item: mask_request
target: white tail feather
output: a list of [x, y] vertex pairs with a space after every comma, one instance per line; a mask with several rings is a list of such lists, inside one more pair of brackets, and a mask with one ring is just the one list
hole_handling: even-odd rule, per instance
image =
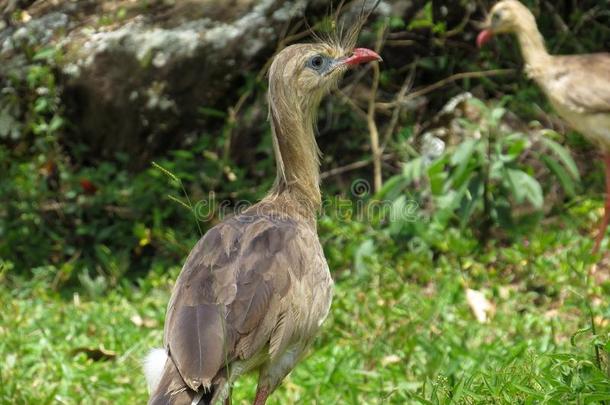
[[151, 393], [155, 391], [160, 381], [168, 355], [165, 349], [155, 348], [148, 353], [144, 359], [143, 363], [143, 367], [149, 391]]
[[191, 405], [198, 405], [200, 400], [202, 399], [204, 394], [204, 390], [201, 390], [201, 392], [196, 393], [192, 400]]

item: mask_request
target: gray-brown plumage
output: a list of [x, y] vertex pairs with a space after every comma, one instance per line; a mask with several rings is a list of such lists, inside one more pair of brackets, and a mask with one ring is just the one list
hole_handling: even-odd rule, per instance
[[594, 247], [594, 251], [598, 250], [610, 220], [610, 53], [603, 53], [563, 56], [550, 55], [545, 47], [543, 38], [538, 29], [533, 13], [517, 0], [502, 0], [493, 7], [486, 22], [487, 28], [480, 33], [476, 41], [480, 47], [495, 34], [514, 33], [518, 40], [526, 65], [526, 74], [540, 86], [559, 115], [572, 127], [581, 133], [603, 151], [606, 168], [606, 195], [605, 214], [599, 228]]
[[152, 387], [151, 404], [217, 404], [228, 399], [231, 385], [240, 375], [253, 370], [260, 371], [255, 404], [261, 405], [301, 358], [329, 311], [333, 284], [316, 231], [316, 215], [321, 203], [319, 184], [319, 153], [314, 136], [315, 114], [321, 99], [331, 89], [350, 66], [380, 59], [375, 52], [365, 49], [353, 49], [353, 43], [325, 43], [293, 45], [281, 51], [270, 66], [268, 98], [277, 166], [277, 177], [273, 188], [263, 200], [246, 211], [221, 223], [208, 231], [192, 250], [175, 285], [168, 307], [164, 333], [165, 351], [155, 363], [163, 362], [161, 376], [154, 375], [157, 364], [147, 366], [149, 383]]

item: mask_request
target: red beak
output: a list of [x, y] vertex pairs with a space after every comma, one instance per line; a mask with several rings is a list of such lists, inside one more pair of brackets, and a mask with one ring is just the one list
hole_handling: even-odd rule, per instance
[[382, 61], [382, 58], [375, 52], [369, 49], [365, 48], [357, 48], [353, 50], [352, 55], [342, 61], [344, 64], [352, 66], [373, 61]]
[[480, 48], [484, 46], [487, 42], [491, 40], [493, 36], [493, 32], [489, 29], [485, 29], [479, 33], [476, 40], [477, 47]]

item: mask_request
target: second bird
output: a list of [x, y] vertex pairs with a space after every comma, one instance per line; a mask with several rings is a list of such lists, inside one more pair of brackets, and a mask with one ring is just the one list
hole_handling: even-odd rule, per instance
[[600, 246], [610, 219], [610, 53], [601, 53], [563, 56], [549, 54], [546, 49], [543, 38], [538, 29], [534, 16], [529, 9], [517, 0], [504, 0], [497, 3], [491, 10], [486, 23], [486, 28], [478, 35], [477, 44], [482, 47], [494, 34], [514, 33], [518, 40], [526, 65], [526, 72], [541, 88], [557, 112], [571, 127], [580, 132], [603, 152], [606, 169], [606, 197], [604, 217], [599, 225], [593, 251], [597, 252]]

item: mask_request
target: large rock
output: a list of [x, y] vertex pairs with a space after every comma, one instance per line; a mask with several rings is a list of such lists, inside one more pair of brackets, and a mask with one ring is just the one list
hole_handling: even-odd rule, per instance
[[[57, 68], [63, 113], [71, 124], [66, 129], [65, 145], [88, 145], [91, 158], [113, 158], [118, 151], [128, 155], [134, 168], [146, 166], [153, 156], [180, 145], [202, 132], [213, 134], [225, 123], [224, 112], [236, 102], [247, 79], [260, 69], [277, 48], [278, 42], [305, 14], [311, 23], [329, 12], [329, 3], [321, 0], [121, 0], [117, 1], [87, 0], [55, 1], [10, 0], [4, 8], [0, 28], [0, 88], [12, 90], [6, 77], [27, 77], [27, 53], [49, 45], [58, 47], [63, 55]], [[424, 5], [425, 1], [394, 0], [381, 2], [376, 11], [384, 15], [401, 15], [408, 19]], [[4, 108], [0, 97], [0, 132], [19, 121], [19, 113], [12, 113], [17, 107]], [[343, 16], [349, 19], [361, 10], [362, 2], [350, 2]], [[368, 7], [376, 2], [367, 1]]]
[[6, 27], [0, 33], [0, 59], [14, 70], [19, 66], [22, 49], [26, 46], [53, 44], [60, 46], [65, 54], [60, 70], [63, 99], [73, 129], [67, 140], [85, 141], [96, 156], [112, 157], [117, 151], [127, 153], [136, 167], [148, 161], [150, 156], [179, 143], [203, 127], [211, 130], [222, 121], [214, 114], [201, 113], [203, 107], [223, 111], [235, 101], [246, 72], [254, 66], [261, 65], [272, 53], [282, 32], [292, 19], [301, 17], [311, 0], [248, 0], [224, 1], [204, 0], [147, 2], [109, 2], [88, 0], [65, 2], [36, 2], [27, 9], [24, 23]]

